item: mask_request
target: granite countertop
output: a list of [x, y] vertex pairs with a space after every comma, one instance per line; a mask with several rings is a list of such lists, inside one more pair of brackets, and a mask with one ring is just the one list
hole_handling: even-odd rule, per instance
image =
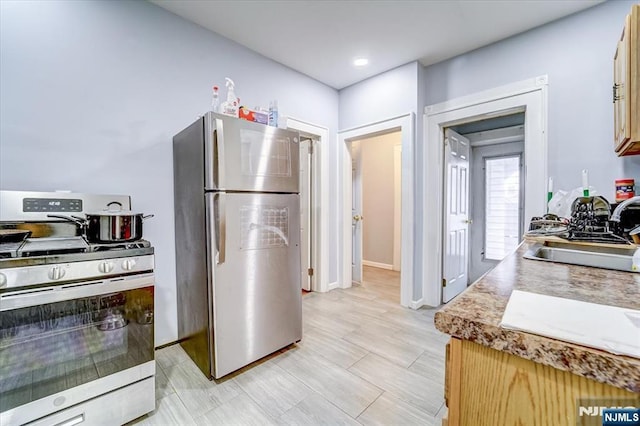
[[499, 325], [511, 293], [513, 289], [583, 301], [640, 310], [640, 274], [525, 259], [522, 257], [529, 246], [524, 242], [516, 252], [506, 258], [494, 269], [471, 286], [435, 314], [435, 324], [437, 329], [452, 336], [473, 342], [581, 376], [634, 392], [640, 392], [640, 359], [619, 355], [525, 332], [503, 329]]

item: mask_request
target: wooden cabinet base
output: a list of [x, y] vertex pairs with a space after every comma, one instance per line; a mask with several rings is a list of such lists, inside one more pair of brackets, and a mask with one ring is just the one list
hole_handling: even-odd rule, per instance
[[442, 423], [449, 426], [552, 425], [562, 426], [591, 425], [594, 417], [578, 417], [578, 398], [622, 398], [634, 400], [640, 405], [640, 395], [547, 366], [468, 341], [452, 338], [448, 344], [447, 355], [445, 397], [448, 408], [447, 421]]

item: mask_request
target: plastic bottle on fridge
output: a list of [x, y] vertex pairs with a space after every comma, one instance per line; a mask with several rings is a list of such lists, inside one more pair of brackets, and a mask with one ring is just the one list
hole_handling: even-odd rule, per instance
[[220, 112], [219, 95], [219, 90], [218, 86], [213, 86], [213, 90], [211, 106], [211, 111], [215, 112], [216, 113]]
[[269, 105], [268, 120], [268, 124], [269, 126], [278, 127], [278, 104], [276, 100], [272, 100]]

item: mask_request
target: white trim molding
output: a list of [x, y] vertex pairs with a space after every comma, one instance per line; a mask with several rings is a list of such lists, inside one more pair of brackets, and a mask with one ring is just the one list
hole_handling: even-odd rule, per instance
[[425, 305], [424, 300], [424, 298], [420, 298], [420, 299], [413, 301], [411, 301], [410, 308], [414, 309], [416, 310]]
[[423, 290], [423, 303], [430, 306], [437, 306], [441, 304], [442, 298], [443, 229], [444, 223], [443, 199], [444, 153], [444, 129], [449, 126], [525, 111], [524, 133], [525, 147], [525, 164], [524, 168], [525, 184], [524, 220], [544, 214], [546, 202], [547, 161], [547, 100], [548, 80], [547, 75], [514, 83], [425, 107], [424, 122], [424, 186], [423, 207], [424, 211], [423, 256], [424, 273]]
[[313, 185], [314, 198], [313, 203], [317, 220], [313, 237], [313, 265], [317, 265], [315, 273], [316, 279], [311, 291], [326, 292], [331, 289], [329, 282], [329, 242], [328, 238], [329, 228], [329, 194], [332, 190], [328, 187], [329, 175], [329, 132], [328, 128], [310, 123], [290, 117], [287, 118], [287, 127], [317, 137], [318, 142], [314, 148], [314, 154], [319, 156], [320, 169], [314, 168]]
[[393, 270], [393, 266], [392, 264], [388, 264], [377, 262], [365, 260], [363, 258], [362, 263], [363, 265], [377, 268], [389, 270]]
[[414, 182], [415, 168], [413, 159], [415, 135], [415, 113], [409, 113], [404, 115], [359, 127], [338, 132], [339, 167], [342, 196], [340, 207], [342, 213], [341, 222], [342, 248], [341, 275], [341, 288], [349, 288], [352, 284], [352, 233], [351, 229], [352, 177], [350, 143], [354, 141], [363, 139], [400, 130], [402, 147], [401, 160], [402, 167], [401, 176], [401, 214], [402, 218], [401, 229], [401, 277], [400, 302], [402, 306], [412, 307], [414, 271], [414, 206], [415, 201]]

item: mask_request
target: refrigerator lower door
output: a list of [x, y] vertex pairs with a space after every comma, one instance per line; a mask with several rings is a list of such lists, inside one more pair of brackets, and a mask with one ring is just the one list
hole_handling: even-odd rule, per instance
[[299, 194], [221, 193], [206, 193], [207, 203], [210, 212], [208, 223], [210, 276], [209, 282], [212, 299], [213, 337], [212, 342], [213, 366], [212, 377], [219, 378], [301, 339], [302, 335], [301, 306], [299, 202]]

